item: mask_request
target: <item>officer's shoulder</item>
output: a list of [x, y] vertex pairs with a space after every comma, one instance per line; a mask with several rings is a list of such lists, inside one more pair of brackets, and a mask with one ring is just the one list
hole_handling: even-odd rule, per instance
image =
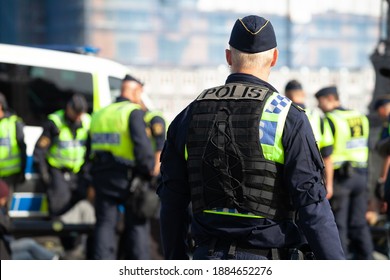
[[293, 102], [292, 101], [291, 106], [297, 109], [298, 111], [303, 112], [304, 112], [305, 114], [306, 110], [297, 104]]

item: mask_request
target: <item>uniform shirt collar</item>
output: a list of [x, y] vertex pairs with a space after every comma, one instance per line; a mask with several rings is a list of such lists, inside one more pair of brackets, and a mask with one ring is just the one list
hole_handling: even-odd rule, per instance
[[272, 91], [274, 92], [278, 92], [274, 87], [265, 81], [262, 80], [254, 76], [249, 74], [239, 73], [235, 73], [231, 74], [227, 77], [226, 84], [231, 83], [240, 83], [244, 82], [245, 83], [249, 83], [264, 86], [268, 88]]
[[115, 102], [120, 102], [127, 101], [132, 102], [130, 100], [124, 97], [120, 96], [117, 97]]

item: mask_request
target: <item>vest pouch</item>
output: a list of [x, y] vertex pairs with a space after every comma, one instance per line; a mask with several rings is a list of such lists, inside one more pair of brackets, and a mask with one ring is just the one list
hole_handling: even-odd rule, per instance
[[159, 198], [155, 191], [150, 188], [150, 183], [147, 181], [139, 177], [135, 177], [132, 181], [130, 187], [130, 193], [129, 197], [126, 202], [126, 211], [131, 215], [137, 219], [143, 220], [155, 217], [159, 208]]

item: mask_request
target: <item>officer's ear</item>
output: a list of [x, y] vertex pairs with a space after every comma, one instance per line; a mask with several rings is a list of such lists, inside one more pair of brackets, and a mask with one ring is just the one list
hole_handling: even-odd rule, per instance
[[275, 48], [273, 51], [273, 58], [271, 63], [271, 67], [275, 66], [278, 59], [278, 49]]
[[230, 49], [225, 49], [225, 52], [226, 60], [229, 66], [233, 65], [232, 64], [231, 51]]

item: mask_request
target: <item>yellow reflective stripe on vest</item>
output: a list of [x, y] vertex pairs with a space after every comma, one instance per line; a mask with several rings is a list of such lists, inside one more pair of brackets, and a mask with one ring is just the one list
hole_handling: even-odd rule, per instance
[[221, 209], [203, 210], [204, 213], [221, 215], [232, 216], [248, 218], [265, 218], [265, 217], [258, 215], [257, 215], [250, 213], [241, 213], [236, 210], [237, 209], [222, 208]]
[[188, 154], [187, 145], [185, 145], [184, 154], [185, 160], [189, 159], [188, 158]]
[[282, 136], [284, 127], [288, 112], [291, 106], [291, 101], [287, 98], [275, 92], [267, 100], [261, 117], [259, 130], [260, 136], [260, 143], [263, 151], [264, 157], [268, 160], [283, 164], [284, 162], [284, 149], [282, 143]]

